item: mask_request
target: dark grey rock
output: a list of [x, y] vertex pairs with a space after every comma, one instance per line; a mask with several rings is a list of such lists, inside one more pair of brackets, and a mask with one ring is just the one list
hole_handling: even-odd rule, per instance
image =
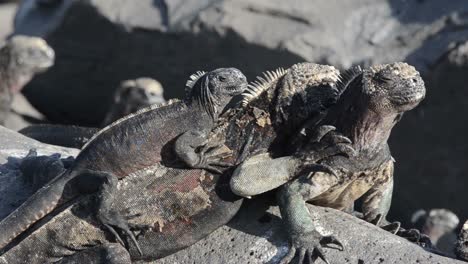
[[50, 155], [58, 153], [62, 155], [62, 157], [74, 156], [78, 153], [78, 149], [70, 149], [44, 144], [24, 136], [6, 128], [0, 126], [0, 219], [4, 218], [7, 215], [15, 208], [21, 204], [29, 195], [31, 195], [32, 189], [23, 179], [18, 167], [22, 159], [28, 154], [29, 150], [33, 148], [37, 149], [38, 155]]

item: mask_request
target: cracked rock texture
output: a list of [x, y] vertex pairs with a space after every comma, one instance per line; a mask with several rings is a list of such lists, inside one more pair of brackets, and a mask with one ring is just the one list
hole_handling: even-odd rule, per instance
[[[269, 198], [265, 196], [257, 199], [247, 201], [238, 215], [228, 224], [192, 246], [160, 260], [153, 262], [158, 264], [181, 263], [248, 263], [252, 264], [261, 263], [275, 264], [287, 253], [288, 247], [284, 229], [280, 221], [278, 209], [274, 207], [268, 207]], [[344, 245], [346, 249], [343, 253], [332, 249], [324, 249], [330, 263], [425, 263], [454, 264], [463, 262], [429, 253], [416, 245], [347, 214], [335, 210], [310, 206], [309, 210], [318, 223], [317, 228], [323, 235], [334, 234]], [[21, 158], [25, 156], [30, 148], [37, 148], [39, 155], [50, 155], [58, 152], [63, 156], [76, 155], [78, 151], [74, 149], [59, 148], [34, 141], [5, 128], [0, 127], [0, 219], [4, 217], [15, 208], [30, 195], [29, 187], [23, 182], [17, 168]]]
[[390, 144], [396, 161], [395, 195], [390, 217], [408, 224], [411, 214], [418, 209], [447, 208], [455, 212], [462, 220], [468, 218], [468, 211], [465, 204], [468, 194], [464, 189], [468, 185], [467, 164], [468, 143], [465, 139], [467, 102], [466, 48], [457, 44], [468, 39], [468, 6], [465, 0], [440, 1], [436, 0], [405, 1], [401, 0], [299, 0], [291, 1], [269, 0], [140, 0], [136, 2], [113, 0], [54, 1], [56, 5], [43, 6], [34, 0], [23, 0], [15, 19], [15, 32], [44, 36], [57, 52], [56, 65], [46, 73], [35, 78], [25, 90], [25, 95], [50, 121], [86, 125], [98, 125], [105, 114], [113, 91], [121, 80], [145, 76], [160, 80], [164, 86], [168, 97], [182, 96], [186, 77], [198, 70], [208, 70], [225, 66], [233, 66], [243, 70], [250, 80], [263, 71], [303, 61], [327, 63], [343, 68], [356, 64], [366, 65], [403, 60], [415, 65], [423, 75], [428, 87], [427, 98], [420, 107], [406, 115], [393, 133]]

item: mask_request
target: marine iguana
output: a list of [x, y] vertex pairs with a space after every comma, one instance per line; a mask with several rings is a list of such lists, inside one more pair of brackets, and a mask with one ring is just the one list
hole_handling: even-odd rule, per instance
[[166, 102], [163, 96], [164, 91], [162, 85], [157, 81], [151, 78], [146, 78], [142, 77], [134, 80], [127, 80], [122, 82], [115, 93], [109, 110], [103, 122], [103, 127], [113, 122], [122, 117], [154, 104], [161, 104]]
[[[135, 172], [119, 181], [113, 208], [121, 214], [131, 218], [129, 222], [131, 226], [149, 226], [153, 228], [139, 232], [136, 238], [143, 254], [139, 254], [135, 244], [126, 244], [129, 250], [127, 254], [122, 255], [123, 249], [101, 229], [92, 216], [93, 199], [89, 197], [83, 197], [49, 219], [44, 219], [6, 247], [0, 259], [0, 263], [21, 263], [26, 260], [31, 263], [79, 261], [84, 262], [109, 257], [106, 263], [129, 263], [136, 260], [152, 260], [166, 256], [194, 243], [228, 222], [239, 210], [242, 199], [231, 194], [228, 180], [233, 167], [251, 155], [272, 151], [273, 156], [283, 154], [288, 137], [295, 134], [295, 128], [300, 127], [309, 119], [317, 120], [316, 116], [335, 102], [347, 82], [346, 75], [340, 80], [338, 71], [334, 67], [309, 63], [299, 63], [286, 70], [279, 70], [267, 73], [251, 86], [243, 96], [246, 107], [239, 109], [231, 109], [220, 120], [210, 136], [210, 140], [225, 140], [225, 146], [212, 153], [231, 153], [222, 160], [233, 164], [230, 168], [221, 168], [223, 174], [215, 174], [211, 171], [196, 169], [188, 170], [181, 166], [173, 152], [171, 143], [150, 146], [161, 154], [161, 162]], [[324, 148], [326, 155], [342, 154], [351, 148], [331, 146]], [[121, 258], [110, 260], [116, 250]], [[177, 120], [166, 127], [174, 126], [181, 122]], [[0, 228], [0, 233], [7, 228]], [[117, 162], [116, 167], [121, 168]]]
[[43, 39], [36, 37], [32, 37], [20, 35], [15, 35], [6, 41], [5, 45], [0, 48], [0, 125], [3, 125], [5, 120], [9, 113], [12, 101], [15, 94], [21, 91], [24, 86], [30, 81], [35, 74], [40, 73], [52, 66], [54, 62], [54, 51]]
[[[294, 258], [300, 263], [313, 262], [318, 256], [327, 262], [321, 249], [324, 244], [334, 244], [343, 249], [341, 243], [332, 235], [322, 236], [317, 230], [305, 205], [306, 201], [313, 204], [352, 212], [355, 200], [362, 199], [362, 210], [365, 220], [379, 224], [386, 216], [390, 207], [393, 187], [393, 161], [387, 141], [393, 127], [401, 118], [404, 112], [411, 110], [421, 102], [425, 96], [424, 82], [415, 68], [405, 63], [393, 63], [391, 64], [374, 66], [365, 70], [353, 81], [327, 115], [319, 124], [330, 124], [351, 140], [356, 153], [348, 159], [340, 156], [325, 158], [321, 163], [332, 167], [337, 172], [333, 174], [325, 172], [309, 172], [303, 168], [303, 162], [310, 154], [306, 136], [302, 146], [294, 155], [276, 158], [266, 157], [260, 155], [251, 157], [238, 167], [230, 181], [233, 192], [244, 197], [258, 194], [280, 186], [277, 193], [281, 214], [290, 236], [290, 251], [280, 263], [290, 263]], [[335, 129], [323, 127], [317, 130], [312, 125], [310, 135], [314, 142], [323, 135], [325, 131]], [[289, 179], [293, 180], [285, 184]]]
[[206, 73], [200, 73], [191, 77], [188, 85], [191, 89], [191, 96], [184, 101], [174, 102], [162, 107], [152, 106], [118, 120], [94, 135], [84, 147], [71, 167], [44, 186], [16, 210], [0, 222], [0, 247], [4, 247], [14, 238], [60, 205], [84, 194], [97, 193], [97, 202], [96, 217], [118, 240], [121, 244], [125, 244], [114, 228], [122, 230], [136, 244], [136, 240], [129, 228], [125, 219], [115, 211], [112, 205], [117, 185], [119, 180], [137, 171], [161, 162], [161, 149], [168, 142], [174, 140], [175, 151], [178, 157], [193, 167], [217, 170], [214, 165], [224, 165], [210, 159], [217, 156], [210, 154], [209, 149], [205, 152], [198, 151], [197, 147], [203, 147], [205, 138], [224, 109], [234, 96], [239, 94], [245, 89], [247, 84], [246, 77], [238, 70], [234, 68], [222, 68]]

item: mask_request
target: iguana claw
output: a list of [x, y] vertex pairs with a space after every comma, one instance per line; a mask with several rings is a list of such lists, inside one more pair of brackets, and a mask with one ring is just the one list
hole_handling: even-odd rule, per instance
[[373, 224], [393, 234], [397, 234], [401, 228], [401, 223], [399, 222], [395, 222], [383, 224], [382, 223], [384, 220], [384, 218], [382, 214], [378, 214], [375, 218], [369, 221], [369, 223]]
[[208, 170], [218, 174], [222, 174], [222, 171], [216, 167], [228, 167], [233, 165], [226, 162], [220, 161], [230, 155], [230, 153], [217, 153], [224, 145], [223, 143], [217, 143], [212, 143], [203, 145], [200, 149], [198, 153], [199, 157], [199, 161], [194, 167]]
[[293, 259], [297, 258], [297, 263], [301, 264], [306, 263], [314, 263], [317, 258], [321, 259], [326, 263], [330, 264], [326, 258], [324, 253], [322, 247], [326, 247], [335, 248], [329, 245], [336, 245], [340, 247], [338, 250], [343, 251], [344, 247], [342, 243], [338, 241], [337, 237], [331, 236], [324, 236], [320, 235], [317, 231], [313, 231], [306, 234], [297, 237], [292, 239], [291, 243], [291, 247], [288, 253], [279, 263], [284, 264], [292, 263]]
[[118, 233], [115, 228], [122, 230], [130, 239], [136, 248], [140, 255], [144, 255], [137, 241], [135, 236], [130, 229], [129, 225], [126, 220], [124, 220], [122, 216], [116, 212], [112, 211], [108, 212], [100, 212], [97, 214], [97, 218], [103, 225], [109, 231], [113, 234], [116, 239], [121, 245], [125, 247], [126, 245], [121, 237]]

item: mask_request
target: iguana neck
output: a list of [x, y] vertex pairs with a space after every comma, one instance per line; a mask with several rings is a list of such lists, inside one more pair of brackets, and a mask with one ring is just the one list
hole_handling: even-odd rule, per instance
[[189, 111], [193, 111], [192, 112], [199, 117], [194, 118], [193, 122], [197, 125], [198, 129], [207, 129], [212, 127], [214, 123], [218, 121], [218, 115], [214, 115], [210, 114], [206, 107], [205, 107], [201, 101], [197, 100], [192, 100], [188, 102], [187, 103]]
[[387, 141], [393, 127], [399, 119], [401, 115], [393, 111], [387, 110], [383, 110], [375, 111], [373, 107], [369, 107], [370, 103], [365, 99], [358, 95], [350, 97], [354, 99], [350, 104], [346, 104], [337, 111], [335, 111], [336, 120], [333, 124], [337, 129], [337, 131], [343, 134], [352, 140], [354, 149], [360, 153], [376, 154], [387, 147]]
[[386, 146], [389, 136], [397, 118], [397, 114], [380, 113], [367, 109], [356, 113], [352, 113], [349, 115], [355, 115], [349, 119], [348, 124], [344, 123], [342, 127], [338, 126], [337, 129], [342, 132], [352, 140], [355, 149], [358, 151], [376, 152], [382, 149]]

